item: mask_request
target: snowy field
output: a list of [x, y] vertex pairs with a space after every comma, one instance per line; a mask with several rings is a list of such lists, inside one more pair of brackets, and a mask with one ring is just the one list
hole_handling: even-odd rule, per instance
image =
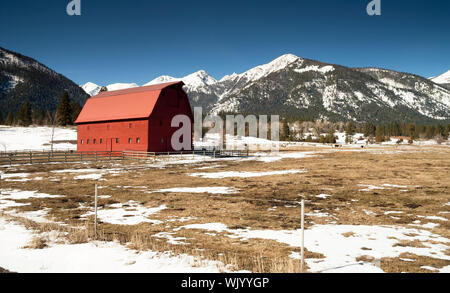
[[[49, 150], [52, 134], [52, 127], [12, 127], [0, 125], [0, 151], [41, 150]], [[312, 146], [322, 148], [329, 148], [329, 146], [317, 143], [295, 142], [275, 142], [264, 139], [249, 137], [226, 136], [226, 146], [231, 149], [245, 149], [248, 147], [251, 151], [255, 151], [259, 150], [264, 151], [277, 150], [290, 147], [303, 147]], [[76, 144], [66, 142], [68, 141], [76, 142], [77, 138], [76, 128], [66, 128], [56, 127], [54, 133], [54, 149], [63, 150], [76, 150]], [[345, 145], [345, 133], [336, 132], [337, 143], [352, 148], [359, 148], [363, 145], [367, 147], [392, 146], [397, 145], [397, 140], [393, 139], [382, 144], [366, 145], [367, 141], [362, 134], [357, 134], [353, 136], [354, 140], [352, 144]], [[216, 134], [206, 134], [202, 141], [195, 143], [195, 147], [199, 148], [206, 147], [214, 147], [220, 145], [220, 136]], [[427, 140], [425, 141], [416, 141], [413, 145], [428, 146], [432, 146], [438, 144], [433, 140]], [[408, 145], [407, 141], [403, 141], [400, 145]], [[444, 142], [444, 145], [450, 145], [450, 142]]]
[[[5, 152], [12, 151], [33, 150], [40, 151], [51, 150], [52, 131], [52, 127], [14, 127], [0, 126], [0, 151]], [[76, 150], [76, 144], [68, 143], [66, 141], [77, 141], [77, 134], [75, 128], [64, 128], [56, 127], [54, 133], [54, 139], [55, 143], [53, 147], [58, 150]], [[58, 141], [62, 141], [64, 143], [59, 143]]]
[[[255, 152], [248, 158], [216, 158], [187, 155], [147, 161], [137, 161], [61, 164], [49, 164], [0, 167], [2, 186], [0, 197], [0, 267], [15, 272], [217, 272], [240, 271], [263, 272], [298, 272], [301, 239], [299, 225], [300, 199], [306, 199], [306, 222], [305, 241], [308, 272], [340, 273], [345, 272], [367, 273], [372, 272], [450, 272], [450, 198], [447, 168], [450, 161], [450, 150], [447, 145], [438, 146], [430, 144], [417, 146], [387, 144], [365, 148], [350, 146], [338, 149], [316, 144], [285, 143], [281, 152]], [[93, 223], [94, 207], [92, 194], [94, 184], [99, 184], [99, 230], [123, 236], [117, 239], [103, 238], [94, 241], [90, 236], [81, 240], [72, 235], [74, 230], [89, 233], [87, 223]], [[20, 128], [0, 129], [12, 139], [14, 133], [20, 137], [27, 149], [45, 148], [48, 130], [37, 128], [30, 132]], [[73, 130], [59, 128], [57, 140], [73, 140]], [[264, 254], [265, 264], [252, 263]], [[9, 148], [14, 149], [13, 141], [6, 140]], [[236, 145], [250, 141], [235, 139]]]

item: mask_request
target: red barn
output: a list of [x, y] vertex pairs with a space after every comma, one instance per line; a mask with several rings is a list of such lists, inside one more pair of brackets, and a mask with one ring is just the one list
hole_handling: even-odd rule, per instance
[[193, 115], [187, 94], [182, 90], [184, 82], [172, 82], [123, 90], [104, 92], [88, 99], [76, 121], [78, 134], [77, 145], [78, 152], [105, 151], [133, 151], [164, 152], [173, 151], [171, 144], [172, 134], [180, 128], [171, 128], [172, 117], [183, 114], [189, 117], [192, 127]]

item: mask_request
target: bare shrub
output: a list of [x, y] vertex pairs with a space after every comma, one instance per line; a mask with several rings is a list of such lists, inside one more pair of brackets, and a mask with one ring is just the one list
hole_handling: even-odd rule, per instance
[[41, 237], [34, 237], [28, 244], [28, 245], [23, 248], [32, 249], [43, 249], [47, 247], [47, 240]]

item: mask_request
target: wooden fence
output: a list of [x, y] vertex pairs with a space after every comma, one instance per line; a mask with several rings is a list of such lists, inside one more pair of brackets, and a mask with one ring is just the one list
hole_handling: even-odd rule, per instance
[[208, 150], [204, 149], [202, 150], [171, 152], [150, 152], [128, 151], [110, 151], [88, 152], [66, 151], [41, 152], [37, 151], [0, 153], [0, 165], [27, 164], [49, 163], [56, 162], [63, 163], [65, 162], [70, 163], [86, 161], [97, 161], [135, 159], [155, 158], [167, 156], [168, 157], [174, 157], [179, 156], [182, 158], [190, 155], [195, 156], [202, 155], [216, 158], [231, 157], [248, 157], [248, 151], [232, 150]]
[[175, 157], [180, 156], [180, 158], [191, 156], [207, 156], [215, 158], [236, 157], [248, 157], [249, 155], [248, 149], [244, 151], [242, 150], [213, 150], [202, 149], [200, 150], [187, 151], [169, 152], [154, 152], [132, 151], [123, 151], [123, 159], [135, 159], [152, 158], [156, 159], [158, 157]]
[[79, 162], [84, 161], [107, 160], [119, 160], [123, 159], [123, 152], [87, 152], [65, 151], [54, 151], [42, 152], [30, 151], [28, 152], [22, 152], [0, 153], [0, 165], [27, 164], [49, 163], [56, 162]]

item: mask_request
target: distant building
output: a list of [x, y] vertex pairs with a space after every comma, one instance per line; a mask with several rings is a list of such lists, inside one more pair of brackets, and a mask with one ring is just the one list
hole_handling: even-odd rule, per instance
[[187, 94], [183, 90], [183, 82], [167, 83], [110, 92], [102, 92], [96, 96], [89, 98], [75, 122], [78, 130], [77, 147], [78, 151], [137, 151], [160, 152], [173, 151], [171, 144], [171, 136], [179, 128], [171, 128], [172, 117], [181, 114], [188, 116], [193, 124], [193, 115]]

